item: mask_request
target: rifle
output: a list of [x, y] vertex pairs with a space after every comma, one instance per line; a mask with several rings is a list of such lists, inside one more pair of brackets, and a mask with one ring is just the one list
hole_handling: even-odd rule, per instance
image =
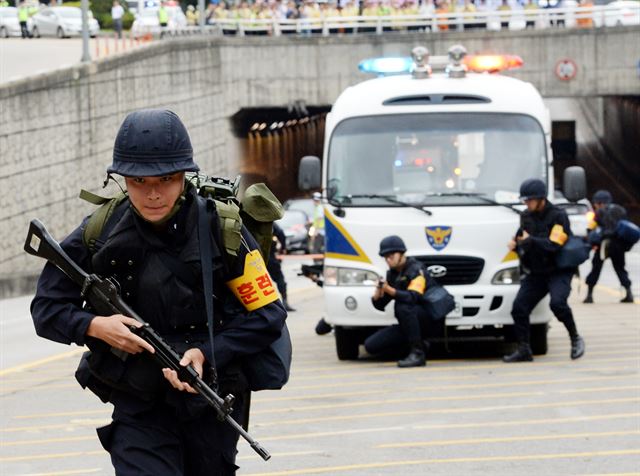
[[[234, 428], [266, 462], [272, 456], [240, 426], [230, 415], [235, 397], [230, 394], [223, 399], [208, 385], [200, 377], [192, 366], [183, 366], [179, 364], [181, 358], [170, 345], [165, 342], [159, 334], [132, 309], [125, 303], [119, 294], [117, 284], [110, 279], [87, 273], [71, 259], [50, 234], [39, 220], [35, 219], [31, 221], [24, 249], [29, 254], [46, 259], [56, 266], [75, 283], [81, 287], [81, 295], [98, 314], [105, 315], [122, 314], [132, 318], [141, 323], [141, 327], [130, 326], [130, 330], [150, 344], [155, 350], [153, 356], [161, 366], [176, 371], [181, 381], [187, 382], [214, 408], [220, 421], [225, 421]], [[124, 359], [128, 354], [119, 351]]]

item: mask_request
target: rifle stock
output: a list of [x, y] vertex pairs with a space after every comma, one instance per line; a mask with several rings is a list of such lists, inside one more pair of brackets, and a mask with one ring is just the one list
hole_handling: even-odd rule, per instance
[[180, 379], [193, 387], [216, 411], [220, 420], [225, 421], [234, 428], [265, 461], [271, 457], [268, 451], [257, 442], [230, 416], [234, 399], [233, 395], [228, 395], [223, 399], [208, 385], [200, 377], [196, 370], [191, 366], [183, 366], [179, 364], [181, 358], [161, 336], [130, 307], [123, 301], [114, 282], [86, 272], [74, 262], [49, 233], [43, 223], [34, 218], [30, 224], [24, 248], [27, 253], [47, 260], [56, 266], [75, 283], [81, 287], [81, 294], [94, 310], [103, 315], [122, 314], [132, 318], [143, 325], [139, 327], [131, 326], [131, 330], [151, 345], [155, 349], [154, 357], [161, 366], [176, 371]]

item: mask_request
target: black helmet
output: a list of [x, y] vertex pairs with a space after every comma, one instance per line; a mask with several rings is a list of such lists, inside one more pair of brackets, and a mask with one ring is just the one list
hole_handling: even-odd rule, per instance
[[525, 180], [520, 187], [520, 198], [521, 200], [545, 198], [547, 194], [547, 188], [545, 184], [542, 180], [535, 178]]
[[188, 133], [184, 125], [176, 114], [169, 110], [153, 109], [146, 109], [133, 112], [127, 115], [118, 132], [114, 145], [112, 165], [107, 169], [107, 173], [115, 173], [123, 176], [134, 177], [145, 177], [169, 175], [181, 171], [200, 171], [198, 167], [193, 160], [193, 151]]
[[601, 203], [607, 205], [611, 203], [612, 201], [612, 196], [610, 192], [606, 190], [599, 190], [594, 193], [594, 194], [592, 198], [592, 202], [595, 203]]
[[407, 251], [405, 244], [400, 237], [395, 235], [391, 235], [382, 239], [380, 243], [379, 255], [383, 257], [388, 254], [396, 252], [401, 252], [403, 253]]

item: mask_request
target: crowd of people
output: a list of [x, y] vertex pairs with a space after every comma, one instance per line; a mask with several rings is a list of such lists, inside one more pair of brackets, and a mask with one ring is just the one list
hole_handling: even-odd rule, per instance
[[[233, 20], [258, 20], [255, 26], [264, 25], [264, 21], [309, 20], [305, 27], [311, 31], [320, 30], [324, 19], [361, 17], [370, 18], [387, 17], [418, 16], [429, 19], [435, 19], [437, 15], [450, 15], [481, 13], [476, 17], [466, 14], [461, 21], [461, 26], [466, 29], [487, 27], [487, 15], [480, 15], [496, 12], [501, 29], [509, 27], [509, 19], [505, 12], [514, 12], [522, 10], [525, 16], [526, 28], [533, 28], [535, 24], [535, 13], [539, 7], [536, 0], [367, 0], [341, 0], [337, 2], [306, 0], [302, 1], [270, 0], [258, 0], [254, 2], [243, 1], [238, 3], [221, 1], [210, 3], [206, 10], [206, 24], [212, 24]], [[397, 26], [388, 26], [386, 30], [432, 28], [440, 30], [457, 29], [460, 24], [442, 18], [433, 25], [420, 26], [419, 22], [414, 26], [406, 26], [405, 21], [397, 17]], [[199, 19], [197, 10], [193, 6], [189, 6], [186, 14], [189, 25], [197, 25]], [[580, 18], [575, 21], [579, 27], [593, 27], [593, 22]], [[594, 7], [590, 0], [581, 0], [578, 4], [582, 7]]]

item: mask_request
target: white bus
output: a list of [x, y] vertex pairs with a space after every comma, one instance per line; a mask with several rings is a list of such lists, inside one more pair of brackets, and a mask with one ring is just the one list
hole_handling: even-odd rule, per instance
[[[554, 187], [549, 114], [538, 91], [529, 83], [494, 73], [501, 69], [518, 66], [523, 62], [516, 56], [469, 56], [461, 46], [451, 47], [448, 56], [429, 58], [426, 48], [414, 48], [411, 58], [370, 59], [359, 64], [362, 70], [386, 75], [347, 88], [337, 99], [326, 121], [324, 158], [304, 157], [300, 163], [299, 187], [306, 190], [322, 185], [325, 214], [324, 319], [334, 326], [338, 358], [357, 359], [361, 342], [376, 328], [396, 323], [391, 305], [382, 313], [372, 306], [371, 297], [379, 276], [384, 278], [387, 268], [377, 249], [382, 238], [394, 234], [402, 237], [408, 249], [406, 253], [447, 274], [438, 279], [456, 299], [456, 307], [446, 318], [442, 339], [491, 338], [510, 339], [513, 323], [510, 312], [519, 285], [519, 264], [516, 254], [508, 251], [507, 244], [519, 226], [519, 186], [523, 180], [536, 176], [547, 183], [549, 200], [554, 198]], [[547, 352], [548, 302], [544, 300], [532, 313], [531, 345], [535, 354]], [[585, 197], [584, 170], [573, 166], [565, 176], [565, 196], [573, 202]]]

